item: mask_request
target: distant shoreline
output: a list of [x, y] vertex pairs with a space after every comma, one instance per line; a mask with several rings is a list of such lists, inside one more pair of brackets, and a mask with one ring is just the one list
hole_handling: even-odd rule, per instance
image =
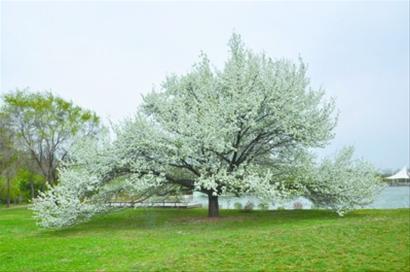
[[399, 187], [406, 186], [410, 186], [410, 183], [391, 183], [393, 184], [388, 184], [389, 187]]

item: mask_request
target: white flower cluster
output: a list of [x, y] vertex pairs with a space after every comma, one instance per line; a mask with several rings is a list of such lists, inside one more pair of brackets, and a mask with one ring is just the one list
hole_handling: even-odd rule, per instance
[[[165, 179], [163, 174], [157, 175], [150, 171], [141, 175], [141, 171], [148, 167], [140, 163], [120, 157], [125, 150], [116, 149], [119, 142], [115, 145], [110, 142], [106, 134], [102, 133], [100, 138], [86, 138], [76, 143], [70, 151], [71, 157], [59, 170], [59, 184], [53, 187], [49, 187], [47, 191], [42, 193], [34, 200], [32, 209], [41, 226], [49, 228], [56, 227], [63, 227], [87, 220], [95, 214], [105, 211], [109, 209], [107, 203], [117, 192], [126, 190], [129, 195], [136, 195], [141, 194], [153, 188], [160, 187]], [[126, 171], [125, 175], [119, 172], [126, 166]]]
[[80, 221], [86, 220], [96, 213], [103, 211], [108, 207], [103, 203], [87, 200], [86, 195], [87, 192], [91, 192], [95, 189], [95, 185], [99, 183], [95, 176], [89, 176], [87, 172], [77, 169], [65, 169], [60, 171], [60, 184], [41, 194], [34, 202], [33, 208], [35, 215], [39, 220], [40, 225], [44, 227], [61, 227], [71, 225]]
[[353, 159], [353, 147], [348, 147], [339, 152], [334, 159], [326, 159], [317, 167], [312, 169], [311, 176], [305, 181], [306, 191], [306, 196], [312, 200], [316, 205], [335, 210], [340, 216], [351, 210], [369, 204], [373, 201], [376, 194], [380, 192], [384, 185], [380, 178], [377, 177], [375, 168], [366, 161]]

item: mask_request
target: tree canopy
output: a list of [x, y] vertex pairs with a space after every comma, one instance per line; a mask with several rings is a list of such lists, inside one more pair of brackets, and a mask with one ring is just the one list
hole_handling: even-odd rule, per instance
[[[13, 133], [5, 126], [5, 122], [0, 122], [0, 197], [2, 194], [9, 208], [11, 199], [14, 195], [15, 190], [13, 190], [15, 186], [13, 186], [12, 178], [15, 173], [17, 167], [18, 161], [18, 151], [15, 146], [14, 137]], [[0, 112], [0, 121], [4, 120], [2, 115]]]
[[56, 170], [60, 161], [66, 157], [69, 148], [75, 140], [91, 134], [95, 134], [99, 126], [99, 119], [95, 113], [84, 109], [49, 92], [30, 92], [26, 90], [15, 90], [17, 91], [7, 93], [1, 97], [3, 102], [1, 106], [2, 122], [8, 129], [12, 131], [21, 150], [22, 151], [29, 153], [44, 177], [49, 184], [55, 184], [57, 178], [57, 174]]
[[[315, 90], [310, 86], [306, 66], [301, 59], [296, 64], [285, 59], [274, 60], [264, 54], [255, 53], [245, 47], [239, 35], [234, 34], [229, 42], [229, 56], [222, 70], [212, 67], [206, 55], [201, 53], [200, 61], [193, 66], [192, 71], [184, 75], [171, 75], [163, 83], [159, 90], [154, 90], [146, 96], [135, 117], [125, 121], [115, 128], [115, 140], [111, 141], [103, 137], [74, 147], [72, 161], [61, 168], [61, 183], [38, 198], [34, 207], [43, 226], [59, 226], [71, 224], [108, 208], [104, 204], [111, 195], [122, 189], [135, 194], [165, 190], [171, 186], [181, 186], [207, 194], [209, 199], [208, 216], [219, 216], [218, 196], [229, 193], [237, 195], [252, 194], [266, 198], [283, 198], [295, 195], [304, 195], [324, 206], [333, 208], [340, 213], [367, 202], [358, 193], [351, 197], [342, 188], [350, 187], [353, 180], [348, 180], [349, 175], [334, 176], [317, 174], [320, 167], [314, 161], [310, 151], [314, 148], [323, 147], [332, 139], [337, 117], [333, 100], [325, 100], [323, 90]], [[358, 190], [364, 186], [373, 193], [376, 185], [371, 166], [360, 171], [361, 164], [351, 163], [350, 152], [342, 151], [343, 156], [334, 164], [324, 164], [323, 169], [338, 167], [338, 163], [347, 163], [346, 167], [339, 170], [359, 174], [363, 178]], [[319, 190], [323, 186], [327, 186], [325, 190]]]

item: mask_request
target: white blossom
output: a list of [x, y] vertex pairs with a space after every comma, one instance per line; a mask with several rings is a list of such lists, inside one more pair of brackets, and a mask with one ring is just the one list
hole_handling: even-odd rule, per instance
[[353, 209], [369, 204], [373, 201], [375, 196], [383, 187], [381, 179], [376, 176], [376, 171], [372, 165], [363, 160], [355, 160], [352, 158], [353, 154], [353, 147], [348, 147], [340, 151], [334, 159], [326, 158], [319, 166], [314, 168], [312, 173], [305, 183], [306, 189], [306, 196], [312, 200], [316, 205], [335, 210], [340, 216]]

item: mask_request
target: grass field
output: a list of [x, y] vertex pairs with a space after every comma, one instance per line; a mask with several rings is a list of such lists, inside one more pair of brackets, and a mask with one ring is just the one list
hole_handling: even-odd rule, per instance
[[217, 220], [206, 219], [206, 210], [200, 209], [185, 210], [159, 209], [127, 209], [96, 217], [92, 221], [62, 230], [42, 230], [37, 227], [31, 216], [31, 212], [25, 208], [16, 208], [10, 209], [0, 208], [0, 271], [176, 271], [366, 271], [410, 271], [410, 209], [386, 210], [362, 210], [340, 217], [331, 212], [319, 210], [267, 211], [255, 211], [248, 213], [232, 210], [222, 210], [222, 217]]

